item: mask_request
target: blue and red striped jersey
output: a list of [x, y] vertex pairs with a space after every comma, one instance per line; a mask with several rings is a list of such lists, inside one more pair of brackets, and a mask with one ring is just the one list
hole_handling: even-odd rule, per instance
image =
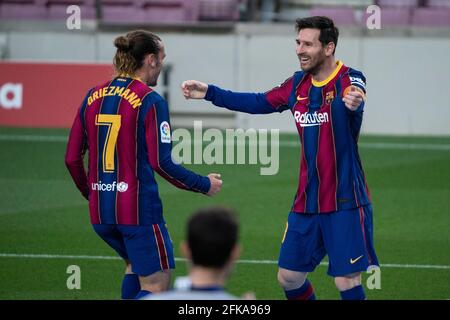
[[294, 118], [301, 142], [302, 153], [298, 186], [291, 211], [299, 213], [326, 213], [355, 208], [371, 203], [370, 196], [358, 151], [357, 143], [361, 127], [364, 107], [364, 101], [356, 111], [350, 111], [345, 105], [342, 99], [351, 87], [364, 93], [366, 80], [361, 72], [346, 66], [338, 60], [335, 70], [326, 80], [319, 82], [313, 80], [311, 74], [299, 71], [280, 85], [264, 93], [241, 93], [224, 90], [209, 84], [205, 99], [210, 101], [217, 106], [253, 114], [265, 114], [290, 110]]
[[[152, 225], [164, 222], [162, 203], [159, 196], [157, 183], [154, 176], [155, 171], [168, 181], [177, 187], [195, 192], [208, 193], [210, 186], [209, 178], [197, 174], [173, 162], [171, 155], [172, 146], [171, 139], [171, 128], [167, 103], [161, 96], [139, 80], [126, 77], [118, 77], [91, 89], [79, 108], [70, 133], [66, 154], [66, 164], [75, 183], [81, 192], [89, 201], [90, 220], [94, 224]], [[86, 151], [88, 151], [88, 174], [84, 168], [83, 160]]]

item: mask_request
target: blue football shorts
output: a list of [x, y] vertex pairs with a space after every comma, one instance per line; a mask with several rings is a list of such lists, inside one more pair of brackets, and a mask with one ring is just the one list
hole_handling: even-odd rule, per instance
[[93, 224], [94, 231], [124, 259], [131, 263], [132, 271], [140, 276], [147, 276], [159, 271], [175, 268], [173, 249], [173, 245], [165, 223], [161, 223], [148, 226], [123, 225]]
[[289, 213], [288, 220], [281, 247], [278, 264], [280, 268], [301, 272], [312, 272], [327, 254], [329, 259], [328, 274], [334, 277], [343, 276], [362, 271], [366, 271], [369, 266], [379, 264], [373, 245], [372, 205], [367, 205], [362, 207], [348, 210], [337, 211], [332, 213], [316, 214]]

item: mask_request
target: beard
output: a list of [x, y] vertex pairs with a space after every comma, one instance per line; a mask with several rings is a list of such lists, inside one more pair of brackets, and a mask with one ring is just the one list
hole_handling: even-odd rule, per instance
[[157, 79], [149, 79], [151, 80], [147, 81], [147, 85], [151, 87], [153, 87], [157, 85]]
[[308, 65], [306, 66], [302, 66], [301, 59], [300, 55], [299, 57], [301, 70], [307, 73], [314, 75], [318, 73], [322, 67], [324, 63], [326, 58], [324, 54], [323, 56], [317, 57], [317, 58], [313, 60], [311, 57], [309, 57], [310, 61]]
[[158, 79], [161, 72], [162, 66], [161, 69], [158, 70], [156, 74], [151, 75], [148, 81], [147, 80], [147, 85], [151, 87], [153, 87], [157, 85]]
[[148, 80], [147, 83], [148, 86], [153, 87], [157, 85], [158, 77], [159, 77], [159, 73], [156, 75], [155, 75]]

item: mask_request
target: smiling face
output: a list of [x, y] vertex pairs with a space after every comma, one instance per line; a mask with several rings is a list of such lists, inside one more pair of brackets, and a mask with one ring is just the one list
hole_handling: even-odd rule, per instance
[[315, 29], [306, 28], [299, 31], [296, 40], [296, 53], [298, 57], [300, 62], [300, 66], [303, 71], [313, 74], [317, 74], [322, 67], [326, 59], [332, 55], [334, 50], [334, 43], [330, 43], [324, 46], [319, 40], [320, 36], [320, 29]]

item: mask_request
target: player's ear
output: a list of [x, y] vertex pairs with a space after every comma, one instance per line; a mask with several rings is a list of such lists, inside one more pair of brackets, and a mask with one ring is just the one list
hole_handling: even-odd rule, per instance
[[334, 42], [329, 42], [325, 47], [325, 53], [327, 57], [330, 56], [332, 56], [334, 51], [335, 51], [335, 46]]
[[183, 240], [180, 244], [180, 249], [183, 256], [189, 260], [191, 260], [192, 256], [191, 252], [188, 245], [187, 245], [186, 241]]
[[151, 67], [154, 68], [156, 67], [156, 58], [155, 54], [151, 53], [152, 54], [148, 54], [145, 59], [146, 59], [147, 64]]
[[241, 248], [239, 244], [236, 244], [233, 248], [231, 254], [231, 261], [236, 261], [239, 257], [241, 253]]

